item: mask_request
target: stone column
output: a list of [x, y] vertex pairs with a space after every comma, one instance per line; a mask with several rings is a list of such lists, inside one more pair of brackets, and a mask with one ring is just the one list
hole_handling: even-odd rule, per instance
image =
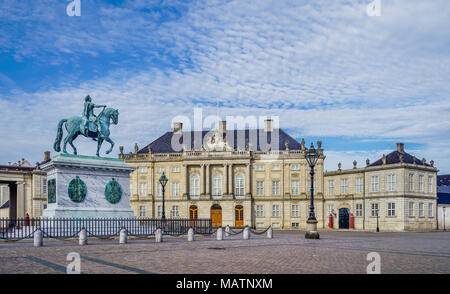
[[205, 193], [205, 166], [203, 163], [200, 167], [200, 195], [204, 195]]
[[207, 195], [209, 199], [210, 197], [210, 193], [211, 181], [210, 164], [207, 164], [206, 167], [206, 195]]
[[250, 163], [248, 163], [246, 167], [246, 175], [245, 192], [246, 196], [249, 197], [251, 193], [251, 172]]
[[223, 172], [224, 188], [224, 195], [227, 195], [229, 193], [228, 190], [228, 177], [227, 173], [228, 165], [224, 164], [223, 167]]
[[231, 196], [232, 195], [234, 194], [233, 189], [233, 165], [231, 164], [229, 165], [228, 166], [228, 192]]

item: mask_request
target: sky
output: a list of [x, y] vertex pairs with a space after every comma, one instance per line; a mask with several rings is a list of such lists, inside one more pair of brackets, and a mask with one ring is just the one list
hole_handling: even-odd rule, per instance
[[[127, 152], [134, 151], [134, 144], [143, 147], [171, 129], [172, 118], [182, 115], [193, 117], [195, 108], [201, 108], [203, 115], [236, 116], [279, 116], [279, 126], [299, 141], [304, 137], [307, 143], [321, 140], [326, 157], [325, 170], [336, 170], [339, 161], [343, 168], [351, 168], [354, 159], [363, 167], [367, 158], [374, 161], [397, 148], [395, 142], [404, 142], [406, 151], [421, 159], [434, 160], [440, 174], [450, 173], [450, 0], [380, 0], [380, 16], [369, 16], [366, 12], [367, 5], [373, 0], [311, 1], [294, 0], [180, 1], [125, 0], [119, 1], [81, 0], [81, 16], [69, 16], [65, 10], [72, 1], [60, 0], [18, 1], [0, 0], [0, 165], [26, 158], [32, 164], [43, 159], [43, 151], [52, 151], [58, 120], [82, 114], [84, 98], [88, 93], [96, 103], [119, 109], [119, 124], [111, 126], [111, 139], [117, 144], [110, 156], [117, 156], [121, 145]], [[80, 154], [95, 155], [96, 143], [89, 139], [80, 137], [74, 142]], [[109, 146], [106, 142], [102, 149], [102, 156]]]

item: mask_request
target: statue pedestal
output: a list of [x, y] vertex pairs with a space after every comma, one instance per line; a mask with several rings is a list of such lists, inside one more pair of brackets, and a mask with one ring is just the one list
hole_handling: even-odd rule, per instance
[[50, 161], [41, 166], [42, 170], [47, 173], [47, 207], [43, 212], [43, 217], [48, 218], [134, 218], [134, 214], [130, 206], [130, 174], [134, 169], [120, 159], [73, 155], [63, 153], [56, 156]]

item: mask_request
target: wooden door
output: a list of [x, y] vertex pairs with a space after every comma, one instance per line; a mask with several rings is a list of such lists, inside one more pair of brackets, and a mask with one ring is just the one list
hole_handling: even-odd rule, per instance
[[213, 205], [211, 208], [211, 216], [212, 226], [215, 227], [221, 227], [222, 225], [222, 208], [218, 205]]
[[244, 217], [244, 210], [242, 206], [239, 205], [235, 207], [235, 225], [236, 227], [240, 227], [244, 226], [243, 215]]
[[191, 219], [190, 226], [194, 227], [195, 225], [196, 227], [196, 222], [191, 220], [199, 219], [198, 218], [198, 210], [197, 206], [194, 205], [189, 208], [189, 218]]

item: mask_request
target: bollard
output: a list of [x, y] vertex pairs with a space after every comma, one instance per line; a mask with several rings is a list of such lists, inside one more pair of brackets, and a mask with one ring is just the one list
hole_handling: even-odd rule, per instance
[[127, 231], [126, 229], [122, 229], [120, 232], [119, 240], [119, 244], [126, 244], [127, 242]]
[[223, 240], [223, 230], [221, 227], [217, 229], [217, 240], [219, 241]]
[[229, 226], [227, 225], [225, 229], [225, 237], [229, 237], [230, 236], [230, 232], [231, 230]]
[[161, 229], [157, 229], [155, 233], [155, 242], [159, 243], [162, 242], [163, 242], [162, 231]]
[[188, 240], [189, 242], [194, 241], [194, 232], [193, 228], [189, 228], [188, 233]]
[[247, 225], [244, 229], [243, 234], [243, 239], [246, 240], [250, 238], [250, 233], [249, 228]]
[[86, 230], [83, 227], [79, 233], [79, 245], [87, 245], [88, 243]]
[[43, 245], [43, 234], [41, 230], [39, 228], [34, 234], [34, 247], [42, 247]]
[[268, 238], [272, 239], [273, 237], [273, 232], [272, 227], [269, 227], [268, 231], [267, 232], [267, 238]]

